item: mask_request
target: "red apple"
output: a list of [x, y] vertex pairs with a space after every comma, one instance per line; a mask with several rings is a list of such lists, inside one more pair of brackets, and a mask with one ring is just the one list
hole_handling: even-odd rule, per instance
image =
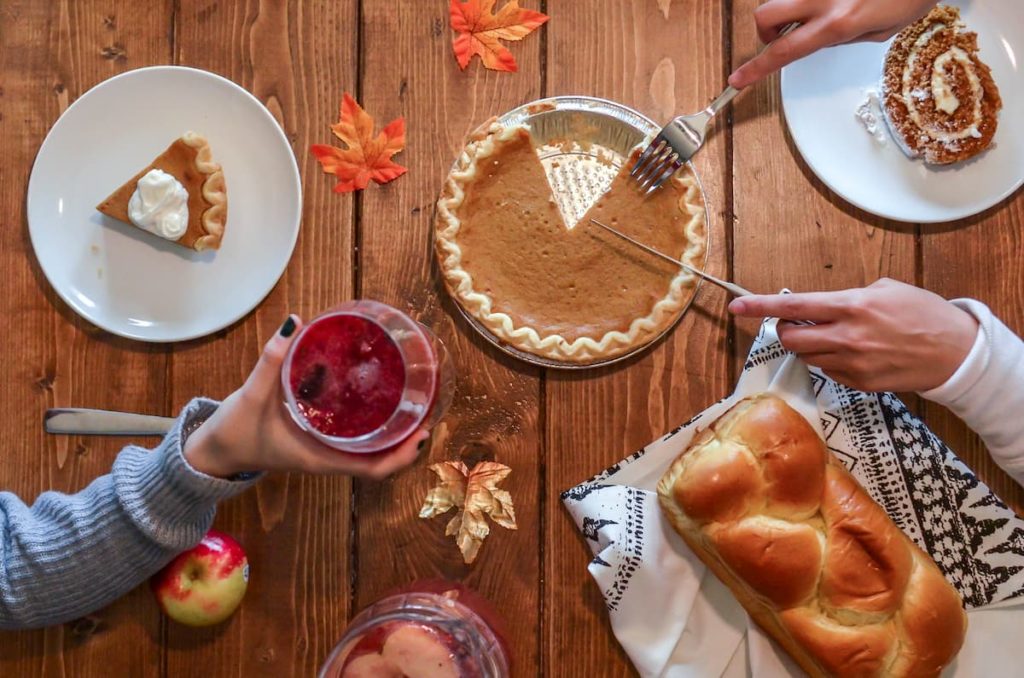
[[163, 611], [174, 620], [190, 626], [207, 626], [219, 623], [228, 618], [239, 605], [246, 591], [249, 575], [248, 559], [241, 545], [227, 534], [212, 530], [193, 548], [180, 554], [151, 580], [152, 589]]

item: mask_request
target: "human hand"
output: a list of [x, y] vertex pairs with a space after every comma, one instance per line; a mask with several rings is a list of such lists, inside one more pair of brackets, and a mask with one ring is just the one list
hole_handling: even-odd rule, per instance
[[935, 0], [769, 0], [755, 9], [754, 16], [759, 38], [766, 45], [779, 37], [780, 29], [791, 23], [801, 24], [794, 30], [782, 37], [737, 69], [729, 78], [729, 84], [739, 90], [758, 81], [788, 64], [825, 47], [860, 41], [885, 41], [905, 27], [923, 16], [936, 4]]
[[265, 471], [295, 471], [317, 474], [346, 474], [380, 480], [411, 464], [417, 457], [419, 444], [430, 435], [425, 429], [418, 431], [396, 449], [385, 453], [366, 455], [347, 454], [324, 445], [296, 426], [285, 409], [281, 383], [281, 367], [290, 344], [302, 323], [297, 317], [291, 316], [266, 345], [257, 364], [243, 386], [224, 400], [212, 417], [201, 425], [186, 441], [184, 454], [192, 468], [212, 476], [227, 478], [242, 472]]
[[973, 346], [979, 325], [973, 316], [932, 292], [889, 279], [882, 279], [865, 288], [831, 292], [777, 295], [758, 295], [734, 299], [729, 306], [730, 312], [743, 317], [776, 317], [786, 320], [806, 320], [817, 324], [810, 326], [779, 322], [778, 333], [783, 346], [840, 383], [862, 391], [925, 391], [943, 384], [963, 362]]

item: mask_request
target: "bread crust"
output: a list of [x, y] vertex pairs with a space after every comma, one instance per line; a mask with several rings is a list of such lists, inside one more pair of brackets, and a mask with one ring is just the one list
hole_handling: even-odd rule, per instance
[[[659, 502], [669, 522], [703, 563], [726, 585], [751, 616], [810, 676], [937, 676], [958, 652], [966, 632], [966, 616], [959, 596], [927, 554], [906, 537], [825, 446], [813, 428], [780, 398], [764, 394], [741, 400], [694, 439], [690, 446], [673, 462], [658, 484]], [[723, 495], [726, 505], [746, 507], [744, 514], [728, 511], [694, 517], [684, 510], [690, 491], [703, 492], [724, 469], [714, 463], [720, 458], [733, 465], [741, 458], [753, 458], [761, 469], [787, 455], [783, 445], [805, 450], [788, 458], [793, 471], [821, 478], [816, 509], [806, 515], [771, 496], [787, 496], [784, 491], [767, 483], [748, 485], [742, 500]], [[805, 535], [808, 525], [820, 533], [820, 571], [807, 567], [806, 538], [798, 552], [771, 554], [777, 562], [792, 554], [794, 567], [779, 569], [776, 577], [758, 576], [755, 585], [736, 573], [713, 544], [714, 533], [741, 523], [756, 530], [755, 519], [765, 525], [765, 535], [750, 540], [752, 549], [743, 570], [763, 561], [763, 552], [776, 546], [783, 550], [785, 541], [770, 536], [785, 532], [787, 520], [794, 531]], [[779, 581], [784, 576], [805, 577], [805, 582]], [[810, 443], [819, 447], [817, 458], [805, 451]], [[735, 550], [729, 558], [743, 558], [742, 550]], [[791, 595], [802, 590], [813, 591], [809, 596]]]

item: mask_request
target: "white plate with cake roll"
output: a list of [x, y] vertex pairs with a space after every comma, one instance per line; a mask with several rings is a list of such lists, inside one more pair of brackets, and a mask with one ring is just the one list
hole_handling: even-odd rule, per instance
[[885, 43], [859, 43], [826, 49], [784, 68], [781, 80], [783, 112], [795, 145], [813, 172], [832, 190], [857, 207], [886, 218], [915, 223], [948, 222], [978, 214], [1013, 195], [1024, 182], [1024, 127], [1013, 113], [1024, 108], [1024, 4], [1010, 0], [982, 3], [963, 0], [937, 6], [932, 12]]

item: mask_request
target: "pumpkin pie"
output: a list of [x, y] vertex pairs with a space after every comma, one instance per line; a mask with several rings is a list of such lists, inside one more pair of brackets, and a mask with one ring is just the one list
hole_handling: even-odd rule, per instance
[[225, 178], [220, 165], [213, 161], [211, 149], [205, 138], [193, 132], [188, 132], [175, 141], [145, 168], [118, 188], [97, 207], [98, 211], [115, 219], [149, 230], [132, 219], [130, 205], [142, 179], [148, 176], [169, 180], [166, 175], [170, 175], [187, 194], [182, 197], [187, 209], [187, 223], [182, 225], [183, 233], [170, 241], [182, 246], [200, 251], [219, 248], [225, 229], [227, 214], [227, 199]]
[[964, 161], [979, 154], [991, 145], [997, 126], [997, 117], [1002, 105], [1001, 97], [988, 66], [980, 60], [977, 35], [965, 30], [957, 7], [939, 5], [931, 10], [927, 15], [898, 34], [886, 54], [883, 71], [882, 108], [889, 126], [901, 149], [912, 158], [921, 158], [928, 164], [943, 165]]
[[695, 292], [694, 276], [619, 239], [589, 222], [592, 217], [646, 244], [696, 267], [701, 267], [706, 247], [706, 218], [702, 191], [691, 169], [687, 165], [660, 189], [646, 196], [628, 173], [629, 161], [578, 224], [565, 224], [527, 128], [489, 124], [472, 136], [446, 182], [439, 201], [435, 243], [445, 284], [457, 303], [501, 341], [523, 351], [562, 362], [588, 364], [626, 354], [653, 341], [676, 321]]

